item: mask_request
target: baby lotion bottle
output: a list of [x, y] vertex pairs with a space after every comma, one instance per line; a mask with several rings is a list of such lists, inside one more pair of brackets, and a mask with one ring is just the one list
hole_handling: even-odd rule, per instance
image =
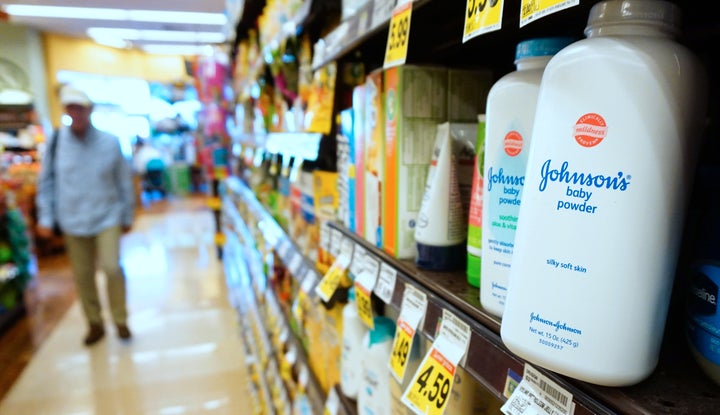
[[706, 108], [706, 73], [692, 53], [674, 39], [680, 24], [680, 11], [675, 4], [659, 0], [602, 1], [592, 7], [585, 33], [587, 37], [558, 52], [546, 67], [541, 84], [516, 235], [507, 298], [501, 328], [502, 340], [512, 352], [535, 364], [573, 378], [605, 386], [624, 386], [638, 383], [650, 375], [657, 364], [677, 261], [682, 229]]
[[489, 92], [486, 110], [486, 130], [484, 156], [482, 219], [482, 257], [480, 277], [480, 300], [484, 309], [497, 316], [502, 316], [507, 293], [508, 279], [513, 252], [514, 241], [525, 178], [525, 172], [539, 88], [544, 69], [553, 55], [572, 41], [568, 38], [540, 38], [520, 42], [516, 49], [516, 71], [509, 73], [497, 81]]

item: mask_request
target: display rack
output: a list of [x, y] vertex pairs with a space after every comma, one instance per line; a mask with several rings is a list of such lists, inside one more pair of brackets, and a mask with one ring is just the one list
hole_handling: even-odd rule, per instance
[[[263, 393], [265, 402], [273, 399], [269, 397], [278, 394], [281, 388], [289, 394], [288, 377], [280, 373], [280, 368], [286, 365], [292, 365], [292, 370], [304, 377], [305, 390], [313, 409], [313, 413], [321, 413], [327, 397], [323, 392], [315, 376], [309, 368], [307, 353], [299, 340], [292, 332], [289, 322], [272, 290], [267, 289], [268, 282], [256, 244], [245, 221], [254, 220], [264, 224], [263, 237], [279, 243], [279, 227], [270, 217], [263, 214], [264, 210], [249, 190], [236, 179], [229, 179], [226, 183], [229, 192], [223, 198], [223, 226], [226, 239], [224, 258], [224, 265], [230, 291], [231, 302], [237, 309], [243, 325], [247, 347], [251, 357], [248, 364], [258, 387]], [[292, 256], [292, 269], [296, 270], [292, 275], [306, 275], [299, 272], [310, 270], [310, 264], [303, 260], [299, 267], [296, 256]], [[355, 411], [346, 400], [341, 400], [338, 415], [354, 415]], [[253, 218], [243, 218], [237, 210], [236, 203], [243, 203], [250, 208]], [[297, 359], [290, 364], [283, 357], [283, 349], [293, 349]], [[291, 253], [297, 253], [297, 246], [286, 249]], [[257, 333], [254, 337], [247, 333]]]
[[[412, 261], [399, 261], [355, 235], [337, 223], [332, 223], [331, 227], [353, 241], [354, 245], [362, 247], [376, 260], [391, 267], [397, 274], [390, 306], [399, 312], [406, 284], [410, 284], [426, 293], [428, 297], [428, 310], [420, 331], [429, 341], [435, 338], [438, 321], [444, 310], [452, 311], [472, 328], [472, 336], [468, 356], [463, 368], [498, 398], [504, 400], [505, 385], [510, 372], [522, 374], [525, 361], [514, 355], [504, 346], [500, 337], [500, 321], [482, 309], [479, 301], [478, 290], [465, 282], [465, 274], [458, 272], [451, 273], [429, 272], [417, 268]], [[573, 394], [577, 414], [696, 414], [713, 413], [720, 405], [720, 396], [716, 387], [705, 378], [686, 352], [680, 354], [672, 342], [666, 342], [665, 352], [657, 369], [650, 378], [636, 386], [623, 388], [601, 387], [563, 377], [548, 371], [540, 370], [543, 374]], [[262, 224], [263, 239], [274, 246], [280, 257], [301, 285], [314, 286], [320, 277], [315, 267], [301, 252], [260, 203], [250, 189], [234, 177], [224, 182], [229, 192], [248, 207], [257, 223]]]
[[[513, 70], [515, 45], [521, 40], [549, 36], [570, 36], [581, 39], [589, 11], [598, 0], [580, 0], [578, 5], [540, 19], [519, 29], [520, 1], [505, 1], [501, 30], [489, 33], [463, 43], [463, 24], [467, 1], [418, 0], [414, 1], [407, 63], [440, 64], [452, 67], [490, 68], [497, 77]], [[450, 310], [472, 328], [470, 351], [463, 368], [498, 399], [505, 400], [505, 384], [511, 373], [522, 375], [526, 362], [507, 350], [500, 337], [500, 319], [485, 311], [480, 304], [478, 289], [468, 285], [464, 272], [429, 272], [418, 268], [413, 261], [397, 260], [334, 221], [330, 227], [366, 251], [375, 259], [393, 270], [397, 276], [389, 307], [398, 313], [407, 283], [428, 295], [428, 311], [420, 331], [426, 339], [433, 341], [439, 318], [444, 310]], [[577, 414], [694, 414], [717, 413], [720, 406], [720, 390], [700, 370], [690, 354], [682, 326], [685, 311], [672, 305], [657, 369], [649, 378], [634, 386], [618, 388], [596, 386], [542, 370], [543, 374], [573, 394]], [[372, 0], [350, 18], [340, 23], [321, 37], [323, 46], [313, 58], [313, 71], [332, 63], [360, 59], [368, 70], [382, 66], [391, 15], [395, 1]], [[233, 177], [224, 183], [237, 202], [246, 205], [253, 221], [262, 229], [262, 239], [274, 247], [280, 258], [300, 285], [312, 287], [321, 277], [314, 264], [278, 224], [249, 188]], [[720, 33], [720, 21], [699, 7], [680, 2], [685, 17], [682, 41], [701, 58], [711, 74], [711, 97], [717, 95], [712, 46]], [[302, 153], [289, 150], [299, 142], [289, 134], [278, 133], [269, 147], [270, 137], [246, 136], [238, 142], [294, 157], [303, 157]], [[706, 135], [714, 135], [718, 118], [717, 105], [711, 104]], [[373, 295], [374, 301], [380, 303], [380, 299]]]

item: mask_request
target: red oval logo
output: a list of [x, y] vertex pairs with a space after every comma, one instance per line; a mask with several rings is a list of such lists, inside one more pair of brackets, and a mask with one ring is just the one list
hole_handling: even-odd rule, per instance
[[523, 140], [522, 136], [519, 132], [515, 131], [511, 131], [506, 134], [504, 141], [504, 150], [507, 155], [514, 157], [521, 153], [523, 146]]
[[595, 113], [587, 113], [578, 119], [574, 127], [574, 137], [578, 144], [584, 147], [594, 147], [604, 140], [607, 134], [607, 126], [603, 117]]

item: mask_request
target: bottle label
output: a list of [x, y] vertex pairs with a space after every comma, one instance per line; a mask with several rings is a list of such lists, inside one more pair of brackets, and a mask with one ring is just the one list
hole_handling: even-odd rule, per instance
[[535, 312], [531, 312], [529, 318], [529, 324], [528, 328], [531, 335], [537, 338], [539, 344], [545, 347], [556, 350], [575, 349], [579, 348], [581, 344], [580, 339], [583, 333], [582, 329], [574, 326], [569, 322], [562, 320], [553, 320], [548, 316]]
[[558, 168], [551, 158], [542, 164], [540, 171], [541, 177], [538, 190], [544, 193], [550, 185], [556, 185], [562, 189], [560, 198], [555, 202], [555, 211], [567, 210], [591, 214], [596, 214], [599, 209], [599, 205], [593, 205], [593, 196], [597, 190], [602, 191], [606, 190], [624, 192], [629, 188], [632, 177], [619, 171], [615, 174], [605, 174], [572, 170], [569, 161], [563, 161]]
[[720, 281], [720, 267], [708, 263], [699, 267], [694, 275], [688, 296], [688, 309], [689, 315], [688, 334], [690, 341], [699, 353], [714, 363], [720, 365], [720, 317], [717, 313], [717, 306], [719, 290], [717, 281]]

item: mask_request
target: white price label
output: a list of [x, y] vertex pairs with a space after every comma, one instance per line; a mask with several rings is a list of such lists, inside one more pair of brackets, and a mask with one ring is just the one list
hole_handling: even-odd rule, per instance
[[408, 283], [405, 287], [399, 318], [405, 321], [411, 327], [416, 331], [425, 316], [427, 307], [427, 295], [423, 292]]
[[291, 243], [288, 240], [285, 239], [281, 240], [277, 246], [277, 250], [279, 258], [285, 258], [288, 252], [291, 247]]
[[339, 409], [340, 403], [340, 399], [335, 389], [336, 388], [331, 388], [328, 393], [328, 396], [326, 402], [324, 411], [324, 415], [337, 415]]
[[319, 246], [322, 251], [328, 252], [330, 251], [331, 241], [331, 229], [329, 223], [326, 221], [321, 221], [320, 228]]
[[297, 276], [303, 263], [303, 257], [301, 253], [296, 252], [294, 256], [289, 265], [289, 269], [291, 273], [293, 276]]
[[524, 412], [517, 412], [517, 408], [530, 407], [536, 410], [539, 408], [539, 414], [548, 415], [569, 415], [574, 413], [573, 395], [556, 383], [545, 376], [530, 365], [526, 363], [524, 371], [523, 379], [513, 393], [511, 397], [502, 408], [508, 407], [506, 414], [524, 414]]
[[337, 258], [340, 254], [342, 249], [343, 235], [341, 231], [333, 228], [331, 228], [331, 241], [329, 250], [333, 258]]
[[301, 285], [301, 288], [305, 293], [310, 294], [314, 291], [313, 290], [318, 282], [318, 274], [314, 270], [310, 269], [306, 274], [304, 279]]
[[380, 266], [380, 271], [377, 284], [374, 290], [375, 294], [386, 304], [390, 304], [394, 292], [397, 275], [397, 271], [391, 266], [383, 262]]
[[363, 247], [359, 245], [355, 245], [353, 253], [353, 259], [350, 267], [350, 271], [352, 275], [357, 276], [362, 272], [364, 265], [365, 258], [368, 254], [367, 250]]

